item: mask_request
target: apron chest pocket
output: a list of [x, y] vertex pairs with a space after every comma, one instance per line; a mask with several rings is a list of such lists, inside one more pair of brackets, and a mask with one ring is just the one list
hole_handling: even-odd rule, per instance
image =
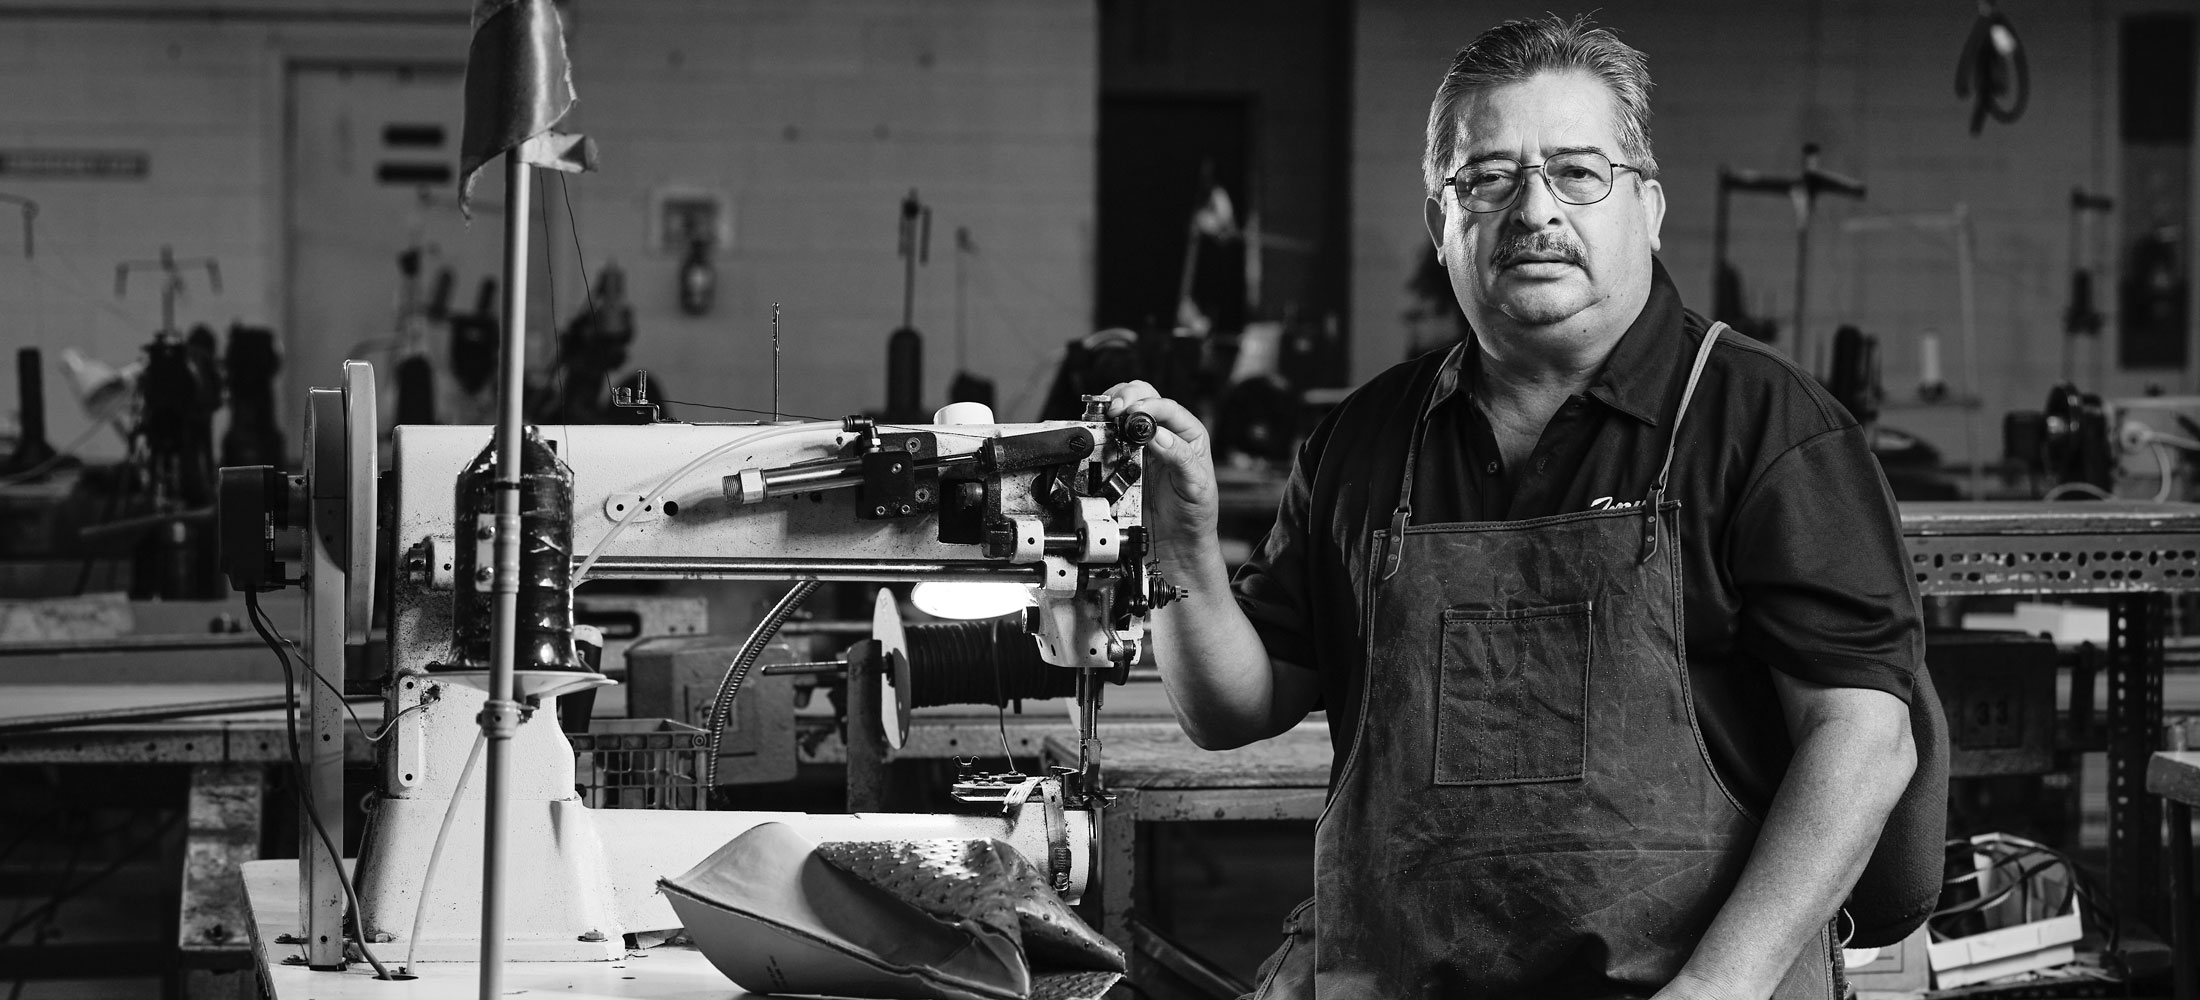
[[1592, 605], [1587, 602], [1522, 609], [1498, 610], [1447, 609], [1443, 612], [1441, 663], [1434, 774], [1435, 785], [1479, 785], [1580, 780], [1585, 770], [1587, 697], [1592, 644]]

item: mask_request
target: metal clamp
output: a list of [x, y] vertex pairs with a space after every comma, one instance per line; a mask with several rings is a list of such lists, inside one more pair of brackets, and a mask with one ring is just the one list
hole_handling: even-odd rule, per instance
[[1071, 851], [1068, 838], [1068, 827], [1064, 810], [1064, 798], [1061, 780], [1054, 778], [1039, 780], [1038, 785], [1047, 837], [1047, 874], [1050, 886], [1058, 893], [1068, 892], [1071, 884]]
[[484, 703], [476, 718], [485, 736], [491, 739], [512, 737], [523, 720], [522, 706], [519, 702], [490, 700]]

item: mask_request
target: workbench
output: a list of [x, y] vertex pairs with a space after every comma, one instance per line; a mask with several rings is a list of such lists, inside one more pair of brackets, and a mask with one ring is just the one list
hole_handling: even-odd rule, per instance
[[[166, 764], [189, 768], [184, 862], [177, 947], [191, 969], [232, 969], [249, 965], [243, 930], [248, 916], [238, 871], [259, 856], [265, 811], [268, 768], [289, 766], [282, 712], [266, 710], [0, 736], [0, 765]], [[949, 760], [960, 757], [998, 758], [1003, 729], [1020, 765], [1035, 767], [1049, 738], [1074, 738], [1074, 726], [1059, 704], [1032, 703], [1022, 715], [960, 706], [918, 711], [906, 745], [892, 754], [896, 759]], [[208, 681], [185, 683], [45, 683], [0, 685], [0, 726], [29, 717], [221, 701], [282, 701], [283, 684], [269, 681]], [[1110, 692], [1118, 732], [1175, 733], [1160, 684], [1144, 682]], [[836, 731], [802, 743], [800, 761], [809, 764], [845, 764], [846, 751]], [[347, 717], [345, 763], [351, 766], [372, 766], [374, 748]], [[379, 727], [383, 709], [379, 700], [352, 705], [367, 728]], [[597, 707], [614, 716], [624, 710], [621, 688], [607, 689]], [[252, 644], [232, 654], [271, 662], [255, 635]]]
[[[354, 964], [342, 971], [312, 971], [303, 964], [303, 947], [278, 943], [278, 938], [299, 933], [297, 861], [280, 860], [247, 862], [241, 871], [244, 893], [249, 903], [251, 945], [256, 963], [263, 972], [263, 996], [268, 1000], [476, 1000], [480, 987], [478, 963], [420, 963], [411, 981], [379, 981], [370, 965]], [[527, 993], [568, 998], [636, 998], [708, 997], [714, 1000], [742, 1000], [754, 996], [738, 988], [694, 948], [668, 945], [629, 953], [624, 960], [609, 962], [506, 962], [502, 982], [505, 994]], [[403, 958], [402, 949], [388, 944], [375, 956], [394, 972]]]
[[[256, 858], [261, 839], [267, 767], [288, 765], [282, 712], [268, 710], [140, 723], [96, 726], [37, 733], [0, 735], [0, 764], [165, 764], [189, 767], [178, 949], [197, 968], [241, 967], [246, 913], [237, 874], [240, 864]], [[10, 684], [0, 688], [0, 723], [27, 717], [229, 700], [282, 700], [282, 684], [263, 682], [143, 684]], [[346, 726], [346, 761], [371, 763], [373, 749], [356, 727]], [[353, 706], [368, 727], [378, 724], [382, 709], [378, 702]]]

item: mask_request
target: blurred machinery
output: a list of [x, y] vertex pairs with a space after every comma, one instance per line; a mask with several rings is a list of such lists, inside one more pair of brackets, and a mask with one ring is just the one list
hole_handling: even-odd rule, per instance
[[[85, 557], [76, 589], [83, 590], [94, 560], [126, 555], [130, 566], [129, 592], [135, 598], [202, 599], [221, 596], [221, 580], [213, 564], [216, 548], [212, 527], [215, 480], [214, 414], [223, 406], [226, 378], [215, 331], [201, 324], [187, 333], [175, 326], [176, 301], [185, 291], [184, 273], [199, 268], [215, 291], [221, 290], [219, 265], [210, 258], [177, 258], [167, 246], [155, 260], [121, 262], [116, 269], [116, 295], [127, 294], [130, 274], [143, 270], [161, 271], [161, 324], [139, 358], [117, 370], [67, 349], [62, 355], [81, 401], [96, 422], [111, 423], [128, 444], [126, 459], [114, 466], [88, 468], [78, 474], [68, 501], [77, 512], [72, 546], [60, 546], [50, 555]], [[35, 351], [20, 357], [27, 425], [42, 425], [43, 388], [30, 373], [39, 360]], [[273, 363], [238, 373], [249, 392], [266, 390]], [[69, 457], [57, 452], [17, 475], [45, 475]], [[264, 440], [264, 430], [245, 420], [241, 434]]]
[[890, 333], [887, 340], [887, 378], [883, 419], [904, 423], [921, 421], [923, 417], [923, 337], [914, 325], [916, 273], [919, 266], [928, 263], [932, 211], [912, 189], [899, 208], [898, 253], [904, 264], [904, 292], [901, 324]]
[[627, 363], [636, 328], [624, 271], [615, 265], [606, 265], [598, 275], [589, 306], [574, 318], [559, 335], [557, 360], [545, 398], [533, 408], [536, 419], [546, 423], [613, 423], [620, 419], [612, 410], [610, 387]]
[[1720, 168], [1715, 206], [1713, 314], [1739, 331], [1761, 340], [1773, 340], [1778, 328], [1775, 320], [1748, 317], [1739, 272], [1731, 265], [1728, 254], [1729, 202], [1734, 192], [1785, 196], [1793, 205], [1797, 252], [1789, 354], [1802, 368], [1815, 374], [1820, 368], [1810, 346], [1805, 325], [1811, 232], [1817, 200], [1829, 195], [1861, 200], [1867, 192], [1864, 183], [1820, 168], [1820, 149], [1815, 142], [1802, 146], [1800, 173], [1792, 177], [1772, 176], [1753, 171]]
[[1972, 101], [1969, 132], [1976, 137], [1989, 117], [2006, 124], [2017, 122], [2028, 105], [2030, 94], [2028, 63], [2024, 49], [2009, 19], [2000, 12], [1994, 0], [1979, 0], [1977, 17], [1961, 51], [1955, 82], [1956, 96]]

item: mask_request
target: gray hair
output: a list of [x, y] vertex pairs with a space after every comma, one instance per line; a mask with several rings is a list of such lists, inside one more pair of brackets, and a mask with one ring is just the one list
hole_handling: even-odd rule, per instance
[[1610, 89], [1617, 112], [1620, 152], [1644, 179], [1656, 177], [1657, 168], [1649, 137], [1649, 92], [1652, 86], [1644, 54], [1620, 41], [1610, 30], [1592, 25], [1585, 15], [1568, 21], [1553, 14], [1540, 18], [1507, 21], [1489, 29], [1456, 54], [1432, 104], [1428, 121], [1423, 168], [1428, 194], [1435, 196], [1444, 179], [1446, 169], [1466, 139], [1459, 112], [1467, 93], [1481, 88], [1524, 81], [1542, 72], [1582, 71], [1596, 76]]

